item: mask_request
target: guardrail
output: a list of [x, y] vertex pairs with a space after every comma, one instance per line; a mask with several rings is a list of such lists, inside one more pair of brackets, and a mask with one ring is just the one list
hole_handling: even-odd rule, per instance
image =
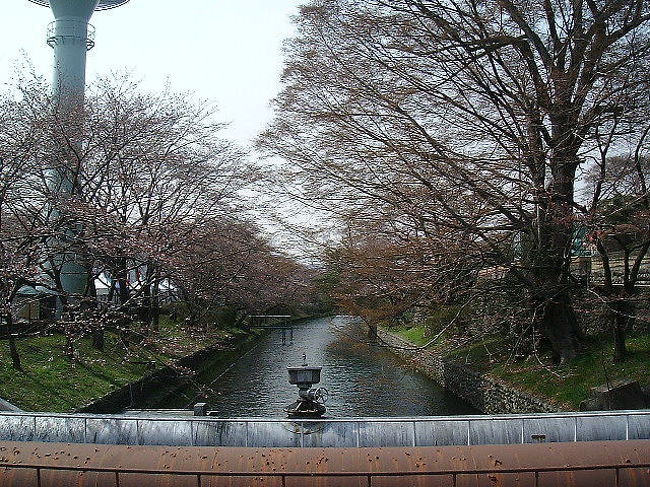
[[598, 442], [587, 444], [478, 446], [430, 448], [308, 449], [279, 450], [275, 449], [241, 449], [133, 447], [56, 444], [37, 444], [29, 448], [19, 443], [0, 443], [0, 481], [5, 485], [35, 485], [42, 487], [65, 485], [85, 485], [117, 487], [123, 485], [188, 485], [196, 486], [235, 485], [293, 486], [308, 485], [383, 487], [409, 485], [446, 485], [454, 487], [484, 485], [517, 485], [521, 487], [573, 486], [650, 486], [650, 441], [633, 441], [629, 442]]
[[318, 447], [329, 448], [450, 446], [496, 444], [515, 444], [650, 439], [650, 410], [635, 411], [479, 416], [420, 417], [414, 418], [338, 418], [314, 420], [291, 420], [276, 418], [245, 418], [223, 419], [209, 416], [189, 417], [42, 414], [34, 413], [0, 413], [0, 441], [30, 441], [127, 445], [217, 446], [262, 447]]

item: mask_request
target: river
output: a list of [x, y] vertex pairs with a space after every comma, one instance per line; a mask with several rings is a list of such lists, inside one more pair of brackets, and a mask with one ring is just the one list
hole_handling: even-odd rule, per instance
[[476, 410], [423, 375], [405, 366], [388, 349], [368, 343], [365, 330], [356, 318], [343, 316], [302, 321], [293, 325], [293, 336], [287, 331], [274, 330], [265, 335], [226, 371], [204, 372], [183, 390], [156, 407], [173, 408], [187, 408], [197, 402], [205, 402], [221, 417], [284, 417], [283, 408], [297, 398], [297, 388], [288, 383], [286, 367], [300, 365], [305, 352], [309, 364], [323, 367], [320, 385], [328, 389], [329, 398], [326, 404], [328, 417], [358, 417], [375, 416], [379, 417], [478, 414]]

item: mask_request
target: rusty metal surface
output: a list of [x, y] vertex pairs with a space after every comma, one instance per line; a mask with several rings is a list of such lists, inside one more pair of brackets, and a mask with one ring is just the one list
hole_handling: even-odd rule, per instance
[[154, 486], [300, 486], [304, 485], [388, 487], [395, 486], [535, 486], [650, 486], [650, 440], [606, 441], [606, 442], [396, 448], [238, 448], [136, 446], [16, 442], [0, 442], [0, 486], [34, 485], [39, 487], [60, 486], [133, 487]]

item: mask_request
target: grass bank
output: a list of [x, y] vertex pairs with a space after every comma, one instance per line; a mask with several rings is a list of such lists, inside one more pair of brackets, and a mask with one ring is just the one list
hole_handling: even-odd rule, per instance
[[107, 333], [105, 346], [102, 352], [91, 347], [90, 338], [82, 338], [75, 343], [76, 351], [74, 360], [64, 356], [64, 337], [58, 334], [19, 339], [17, 344], [24, 371], [17, 371], [12, 367], [7, 341], [0, 342], [0, 396], [24, 410], [35, 411], [70, 412], [127, 384], [157, 369], [174, 363], [181, 358], [209, 346], [223, 347], [224, 353], [229, 350], [235, 337], [244, 333], [240, 330], [221, 330], [209, 333], [196, 333], [166, 319], [162, 319], [159, 334], [144, 339], [127, 347], [115, 334]]
[[[453, 361], [467, 365], [476, 370], [491, 376], [499, 378], [520, 389], [549, 400], [568, 410], [578, 410], [581, 401], [589, 397], [591, 388], [619, 379], [629, 379], [638, 380], [642, 386], [650, 386], [650, 334], [632, 334], [627, 340], [628, 354], [627, 360], [621, 363], [612, 363], [614, 346], [612, 338], [606, 335], [587, 337], [584, 343], [584, 349], [578, 357], [569, 364], [562, 366], [555, 366], [551, 364], [550, 356], [545, 355], [529, 357], [525, 359], [513, 359], [510, 355], [508, 344], [499, 336], [488, 337], [478, 342], [468, 342], [448, 334], [443, 336], [433, 344], [428, 349]], [[413, 326], [411, 327], [390, 328], [390, 331], [418, 346], [426, 345], [433, 338], [428, 326]]]

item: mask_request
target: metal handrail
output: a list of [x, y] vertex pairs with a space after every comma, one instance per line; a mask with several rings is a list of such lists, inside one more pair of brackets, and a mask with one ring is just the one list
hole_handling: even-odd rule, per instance
[[[565, 475], [580, 472], [596, 473], [600, 472], [613, 473], [607, 477], [613, 486], [630, 485], [621, 474], [625, 473], [636, 485], [648, 485], [647, 469], [650, 465], [647, 459], [632, 461], [629, 455], [637, 451], [637, 447], [622, 447], [622, 455], [611, 454], [593, 459], [593, 455], [586, 455], [584, 462], [578, 457], [566, 462], [559, 458], [563, 452], [555, 452], [555, 458], [551, 465], [534, 465], [533, 457], [543, 452], [530, 445], [532, 449], [520, 450], [493, 450], [489, 461], [475, 461], [483, 455], [472, 454], [472, 448], [459, 452], [454, 449], [449, 451], [450, 455], [461, 453], [465, 457], [456, 463], [441, 465], [440, 469], [424, 468], [416, 464], [411, 464], [411, 468], [397, 468], [389, 461], [384, 461], [380, 467], [364, 468], [347, 471], [335, 463], [324, 469], [319, 469], [307, 467], [304, 471], [261, 468], [253, 462], [240, 470], [230, 468], [198, 467], [194, 461], [194, 467], [185, 465], [179, 468], [169, 465], [153, 467], [124, 464], [124, 450], [110, 451], [109, 462], [122, 463], [118, 466], [111, 466], [87, 464], [93, 456], [106, 454], [96, 448], [94, 452], [82, 453], [88, 457], [85, 465], [64, 465], [41, 461], [35, 450], [30, 456], [39, 458], [34, 463], [22, 457], [13, 463], [6, 457], [0, 460], [0, 468], [11, 477], [11, 470], [33, 470], [39, 486], [60, 485], [68, 472], [83, 474], [113, 474], [115, 479], [104, 478], [100, 485], [121, 485], [123, 475], [145, 484], [151, 475], [160, 481], [195, 477], [197, 486], [206, 485], [216, 478], [233, 478], [280, 479], [283, 487], [288, 479], [324, 479], [365, 478], [367, 487], [372, 487], [375, 479], [411, 477], [452, 477], [452, 485], [456, 485], [459, 478], [467, 479], [467, 475], [489, 475], [492, 482], [498, 480], [497, 476], [510, 475], [533, 474], [533, 478], [523, 479], [522, 484], [538, 487], [543, 484], [541, 474], [564, 474], [562, 480], [569, 480]], [[495, 459], [501, 454], [516, 452], [520, 453], [514, 456], [513, 465], [502, 465]], [[161, 453], [154, 451], [147, 452], [152, 456], [148, 463], [155, 464]], [[52, 447], [63, 456], [68, 445], [59, 444]], [[189, 455], [185, 460], [191, 462], [198, 454], [207, 459], [204, 450]], [[309, 459], [289, 450], [285, 454], [298, 460]], [[593, 478], [583, 478], [577, 485], [589, 485]], [[63, 472], [63, 476], [52, 475], [44, 477], [42, 472]], [[374, 455], [379, 455], [380, 449], [368, 449]], [[255, 450], [255, 455], [248, 460], [253, 459], [265, 450]], [[426, 455], [426, 450], [418, 449], [417, 455]], [[409, 450], [396, 449], [396, 452], [408, 454]], [[603, 481], [603, 475], [598, 480]]]
[[[30, 419], [31, 426], [21, 420], [21, 428], [34, 429], [35, 437], [25, 432], [34, 441], [40, 441], [38, 421], [50, 419], [81, 421], [78, 427], [78, 439], [71, 438], [60, 438], [61, 441], [70, 441], [74, 443], [85, 443], [95, 430], [89, 422], [108, 420], [117, 424], [132, 423], [138, 433], [146, 424], [153, 428], [171, 423], [182, 423], [189, 435], [186, 441], [179, 443], [186, 446], [204, 446], [201, 442], [197, 443], [195, 436], [197, 429], [205, 427], [209, 424], [237, 423], [244, 428], [241, 433], [241, 441], [238, 445], [244, 447], [264, 447], [265, 445], [249, 441], [249, 436], [257, 424], [279, 424], [285, 430], [287, 424], [293, 425], [289, 429], [295, 436], [295, 442], [289, 442], [295, 447], [304, 447], [308, 445], [308, 439], [311, 435], [320, 431], [329, 424], [350, 423], [351, 438], [355, 438], [356, 447], [373, 446], [373, 440], [363, 437], [364, 425], [395, 423], [411, 432], [402, 442], [390, 440], [388, 444], [378, 441], [385, 446], [430, 446], [426, 443], [422, 444], [418, 439], [418, 424], [441, 422], [451, 423], [462, 422], [462, 431], [466, 431], [466, 439], [460, 443], [451, 443], [447, 445], [510, 444], [545, 442], [547, 433], [543, 425], [533, 425], [533, 431], [526, 432], [527, 421], [560, 418], [572, 420], [566, 425], [567, 433], [561, 441], [571, 443], [589, 441], [638, 439], [636, 433], [632, 434], [630, 418], [650, 417], [650, 410], [634, 410], [578, 413], [551, 413], [531, 415], [473, 416], [393, 418], [288, 419], [284, 418], [239, 418], [223, 419], [212, 416], [180, 416], [172, 417], [150, 416], [83, 415], [12, 412], [0, 412], [0, 427], [2, 423], [2, 417], [18, 417]], [[625, 427], [612, 437], [589, 437], [585, 435], [579, 420], [586, 418], [621, 418], [626, 420], [618, 422], [618, 428]], [[503, 422], [515, 424], [516, 436], [504, 441], [496, 438], [484, 442], [472, 434], [482, 430], [475, 430], [477, 423]], [[164, 445], [169, 441], [168, 433], [162, 432], [162, 436], [138, 437], [127, 443], [133, 445], [147, 444]]]
[[[100, 0], [100, 1], [95, 10], [99, 11], [104, 10], [115, 8], [123, 5], [130, 0]], [[29, 0], [31, 2], [42, 6], [49, 7], [49, 0]]]
[[206, 470], [165, 470], [125, 468], [61, 465], [31, 464], [0, 462], [0, 469], [25, 469], [104, 473], [127, 474], [149, 474], [153, 475], [170, 474], [176, 476], [205, 476], [228, 477], [365, 477], [393, 477], [410, 475], [419, 476], [465, 475], [498, 473], [500, 474], [535, 473], [611, 470], [646, 468], [650, 467], [650, 462], [632, 462], [621, 465], [612, 464], [598, 465], [570, 465], [547, 467], [493, 468], [459, 470], [413, 470], [368, 472], [360, 471], [325, 471], [311, 472], [289, 471], [228, 471]]
[[158, 416], [147, 417], [140, 415], [135, 416], [110, 414], [28, 412], [0, 412], [0, 417], [8, 415], [61, 418], [137, 420], [177, 421], [178, 419], [204, 421], [208, 418], [212, 421], [231, 422], [258, 422], [267, 423], [271, 422], [312, 423], [351, 422], [387, 422], [391, 423], [400, 422], [447, 422], [451, 421], [466, 422], [491, 420], [569, 418], [599, 417], [608, 416], [618, 416], [625, 417], [629, 416], [650, 415], [650, 409], [637, 410], [601, 411], [575, 412], [528, 413], [520, 414], [472, 415], [434, 416], [400, 417], [354, 417], [307, 419], [268, 418], [254, 417], [240, 417], [222, 418], [213, 416], [186, 418], [188, 417]]
[[[49, 46], [53, 48], [57, 45], [57, 40], [60, 38], [75, 40], [86, 43], [86, 50], [91, 50], [95, 45], [96, 30], [94, 25], [76, 20], [72, 19], [61, 19], [49, 23], [47, 29], [47, 37], [46, 41]], [[68, 24], [67, 26], [72, 34], [57, 35], [56, 30], [56, 26], [61, 23]]]

